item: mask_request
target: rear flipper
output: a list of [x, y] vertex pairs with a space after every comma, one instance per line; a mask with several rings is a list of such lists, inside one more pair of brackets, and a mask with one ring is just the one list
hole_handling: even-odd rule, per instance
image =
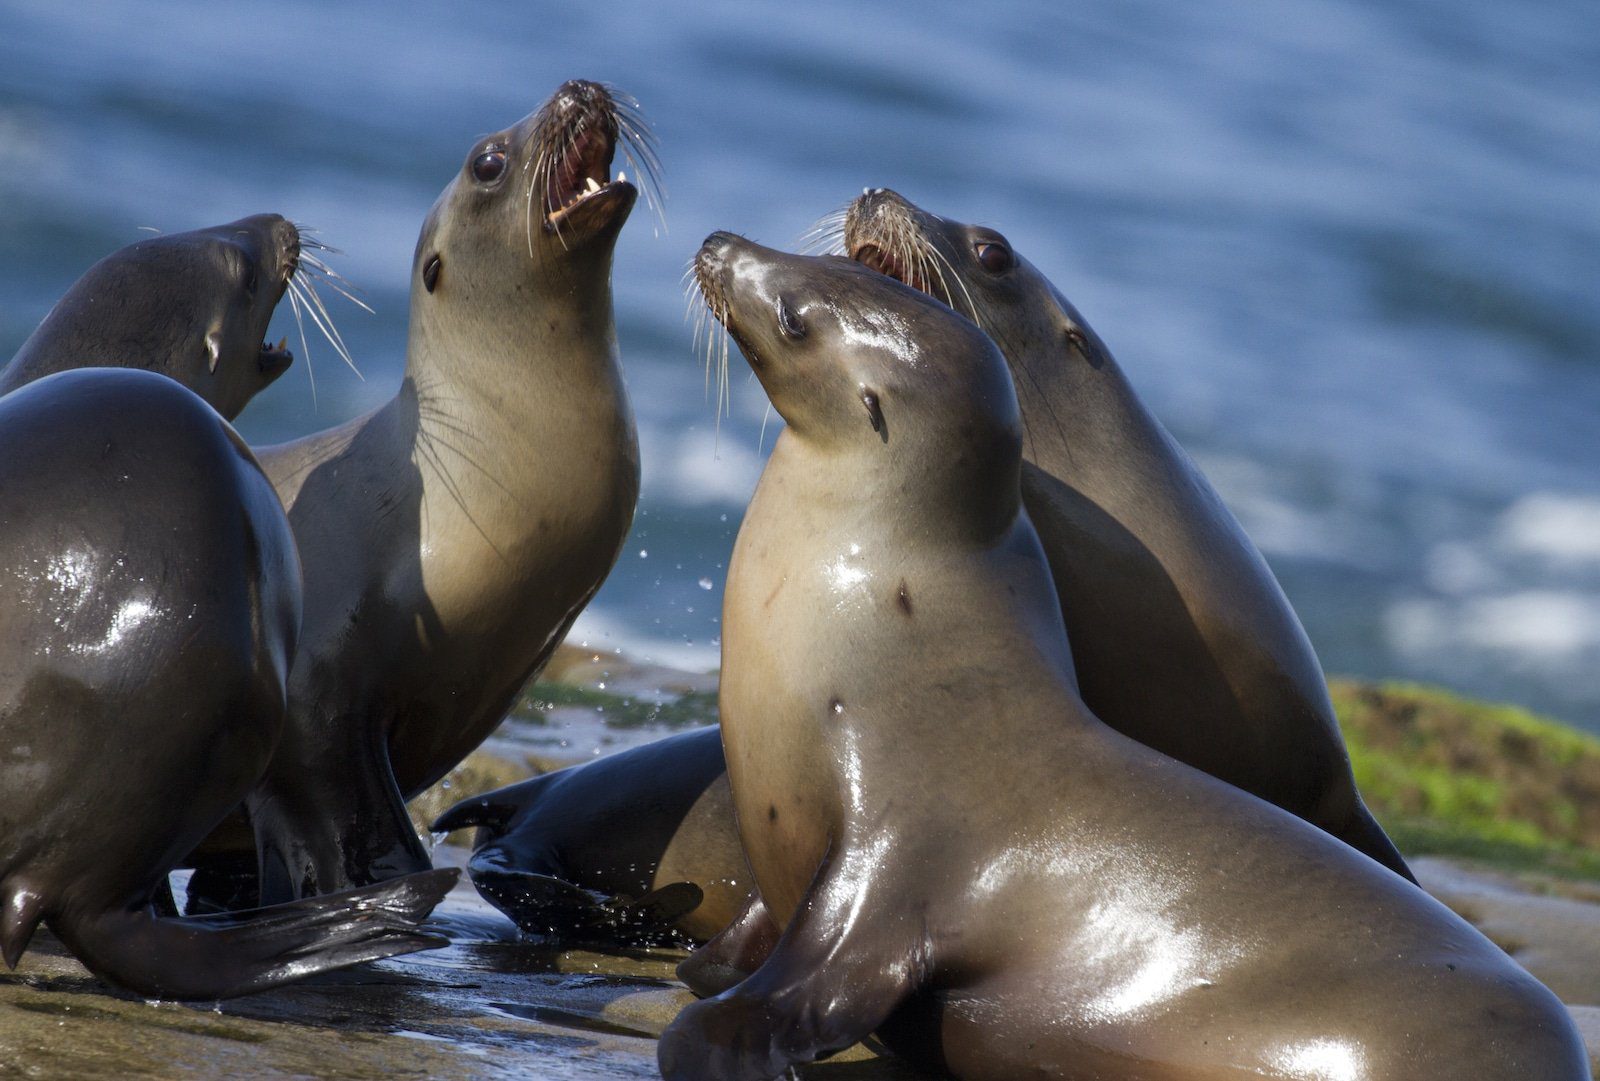
[[866, 853], [845, 851], [836, 861], [827, 858], [765, 964], [731, 991], [688, 1005], [662, 1035], [658, 1045], [658, 1061], [664, 1081], [769, 1081], [784, 1075], [789, 1068], [840, 1051], [874, 1032], [928, 977], [933, 952], [924, 918], [908, 915], [919, 910], [895, 897], [895, 874]]
[[716, 995], [737, 985], [764, 963], [778, 941], [779, 931], [757, 892], [753, 890], [744, 908], [729, 925], [691, 953], [676, 969], [678, 978], [701, 998]]
[[411, 875], [364, 888], [261, 909], [191, 918], [162, 919], [148, 908], [95, 913], [70, 913], [47, 921], [68, 948], [98, 977], [142, 995], [165, 999], [214, 1000], [265, 990], [321, 972], [449, 944], [444, 938], [425, 932], [418, 926], [452, 887], [459, 872], [452, 868]]
[[[507, 788], [461, 800], [442, 813], [429, 827], [432, 833], [446, 833], [472, 827], [487, 831], [490, 837], [499, 836], [517, 810], [517, 805], [499, 799], [501, 792], [528, 790], [530, 782], [525, 781]], [[483, 844], [485, 837], [480, 831], [475, 846]], [[541, 782], [544, 777], [535, 777], [532, 781]]]
[[687, 882], [671, 883], [635, 899], [622, 895], [607, 897], [553, 876], [513, 870], [475, 856], [469, 863], [468, 871], [476, 888], [495, 907], [511, 918], [523, 931], [572, 942], [618, 945], [646, 945], [677, 941], [676, 922], [701, 904], [704, 896], [699, 886]]

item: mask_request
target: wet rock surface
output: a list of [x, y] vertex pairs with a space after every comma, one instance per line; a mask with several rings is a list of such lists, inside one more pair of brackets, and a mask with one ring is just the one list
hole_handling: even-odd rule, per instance
[[[605, 953], [565, 950], [526, 939], [463, 882], [437, 911], [435, 924], [452, 939], [450, 947], [331, 974], [290, 988], [214, 1004], [149, 1002], [111, 990], [90, 975], [44, 932], [15, 973], [0, 976], [0, 1076], [35, 1078], [323, 1078], [581, 1079], [656, 1078], [655, 1038], [692, 996], [672, 976], [682, 951], [650, 950]], [[805, 1078], [874, 1081], [916, 1076], [858, 1047], [836, 1060], [800, 1071]], [[466, 853], [454, 848], [435, 851], [439, 864], [459, 863]]]

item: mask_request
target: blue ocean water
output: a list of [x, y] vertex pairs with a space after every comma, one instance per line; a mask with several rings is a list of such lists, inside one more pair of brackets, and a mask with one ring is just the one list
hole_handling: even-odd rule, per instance
[[[890, 185], [936, 212], [999, 227], [1080, 306], [1158, 414], [1202, 464], [1274, 566], [1330, 672], [1422, 679], [1527, 704], [1600, 731], [1600, 23], [1592, 0], [1509, 5], [1491, 0], [1347, 0], [922, 4], [611, 3], [607, 5], [121, 2], [7, 1], [0, 5], [0, 358], [10, 354], [78, 273], [145, 227], [174, 232], [269, 209], [318, 226], [377, 312], [338, 309], [364, 381], [313, 340], [314, 400], [305, 357], [240, 419], [251, 441], [271, 442], [341, 422], [392, 395], [403, 363], [408, 269], [417, 227], [477, 134], [515, 121], [568, 76], [606, 79], [634, 93], [655, 125], [667, 168], [666, 231], [636, 210], [616, 257], [617, 326], [646, 462], [641, 513], [620, 565], [579, 625], [576, 637], [675, 664], [715, 665], [723, 566], [760, 463], [765, 400], [736, 359], [732, 414], [716, 424], [683, 314], [680, 272], [703, 236], [716, 227], [791, 246], [813, 220], [868, 185]], [[295, 334], [286, 311], [273, 334]]]

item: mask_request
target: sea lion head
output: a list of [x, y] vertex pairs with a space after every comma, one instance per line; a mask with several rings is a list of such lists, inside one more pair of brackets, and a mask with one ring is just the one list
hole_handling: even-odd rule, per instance
[[[507, 305], [527, 309], [527, 301], [587, 294], [608, 296], [612, 248], [641, 190], [621, 172], [613, 178], [612, 165], [619, 148], [649, 194], [658, 168], [653, 141], [630, 97], [599, 83], [575, 80], [565, 83], [536, 111], [506, 129], [479, 138], [468, 151], [457, 174], [436, 201], [421, 231], [413, 266], [413, 311], [436, 309], [457, 297], [471, 297], [473, 309], [504, 311]], [[503, 298], [505, 304], [483, 303]]]
[[288, 368], [294, 359], [287, 349], [263, 342], [274, 311], [300, 266], [303, 244], [298, 227], [277, 214], [260, 214], [210, 228], [148, 238], [114, 252], [89, 269], [63, 297], [19, 351], [13, 365], [34, 379], [63, 369], [93, 366], [141, 367], [160, 372], [184, 384], [229, 419]]
[[869, 189], [849, 205], [843, 220], [842, 247], [847, 257], [926, 293], [974, 320], [998, 343], [1021, 382], [1047, 377], [1051, 366], [1085, 365], [1093, 371], [1102, 368], [1111, 357], [1102, 342], [1069, 301], [996, 230], [943, 218], [920, 208], [889, 188]]
[[795, 438], [831, 454], [854, 457], [852, 466], [869, 484], [890, 476], [917, 475], [953, 493], [1007, 490], [1014, 504], [1021, 435], [1017, 402], [1008, 371], [994, 344], [972, 323], [926, 295], [854, 261], [833, 256], [801, 256], [776, 251], [720, 231], [709, 236], [694, 260], [693, 271], [709, 308], [737, 344]]

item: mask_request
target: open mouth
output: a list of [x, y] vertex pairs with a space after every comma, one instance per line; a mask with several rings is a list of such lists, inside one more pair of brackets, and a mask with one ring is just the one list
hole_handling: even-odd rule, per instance
[[892, 252], [873, 243], [865, 242], [854, 246], [849, 256], [854, 260], [876, 271], [921, 291], [928, 291], [924, 278], [910, 267], [903, 259]]
[[287, 338], [285, 337], [275, 346], [267, 342], [263, 342], [258, 358], [259, 370], [263, 373], [280, 373], [288, 368], [293, 361], [293, 354], [287, 347]]
[[602, 121], [576, 135], [554, 168], [545, 195], [545, 229], [555, 230], [580, 207], [610, 191], [622, 189], [628, 182], [626, 173], [619, 173], [615, 180], [611, 178], [611, 165], [615, 154], [617, 140], [614, 130], [606, 130], [611, 126]]

